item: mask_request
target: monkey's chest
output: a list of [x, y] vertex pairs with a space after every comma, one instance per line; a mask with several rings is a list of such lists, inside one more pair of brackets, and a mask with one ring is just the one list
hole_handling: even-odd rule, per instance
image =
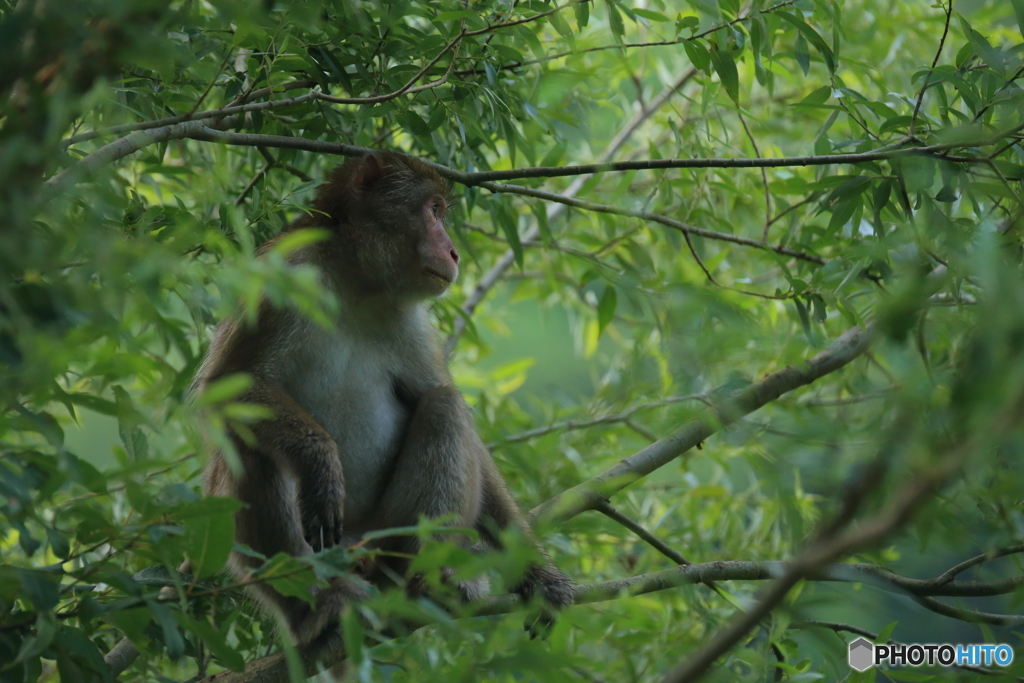
[[344, 523], [348, 531], [373, 523], [368, 517], [377, 503], [400, 447], [410, 417], [406, 408], [393, 393], [395, 362], [385, 349], [343, 339], [328, 337], [308, 347], [302, 358], [296, 358], [285, 384], [288, 391], [337, 442], [345, 480], [345, 500]]

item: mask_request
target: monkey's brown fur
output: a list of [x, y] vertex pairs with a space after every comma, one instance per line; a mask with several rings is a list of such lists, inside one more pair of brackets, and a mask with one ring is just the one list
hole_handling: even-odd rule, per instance
[[[417, 524], [419, 517], [455, 516], [454, 525], [477, 528], [489, 545], [498, 546], [495, 530], [514, 525], [528, 533], [527, 525], [474, 428], [471, 414], [453, 381], [424, 307], [428, 298], [442, 294], [457, 274], [458, 253], [442, 227], [449, 189], [443, 179], [422, 161], [400, 154], [382, 153], [351, 160], [334, 170], [319, 191], [310, 214], [287, 228], [318, 227], [329, 229], [329, 239], [293, 253], [290, 260], [319, 267], [325, 286], [336, 292], [341, 307], [336, 329], [325, 330], [295, 311], [260, 303], [255, 326], [235, 317], [220, 323], [196, 380], [197, 391], [227, 374], [250, 373], [254, 384], [240, 400], [269, 407], [275, 416], [252, 426], [258, 444], [253, 448], [233, 435], [243, 472], [235, 477], [221, 454], [214, 454], [205, 474], [206, 494], [236, 497], [247, 506], [236, 515], [236, 539], [268, 557], [280, 551], [298, 556], [338, 544], [352, 544], [366, 531]], [[365, 597], [360, 583], [337, 579], [317, 595], [315, 610], [298, 598], [283, 596], [268, 586], [256, 587], [257, 598], [277, 612], [299, 645], [309, 645], [334, 629], [344, 602]], [[537, 592], [553, 607], [563, 607], [572, 601], [571, 582], [547, 562], [531, 567], [516, 591], [525, 596]], [[233, 552], [231, 567], [240, 576], [261, 562]], [[387, 549], [416, 552], [416, 539], [387, 540]]]

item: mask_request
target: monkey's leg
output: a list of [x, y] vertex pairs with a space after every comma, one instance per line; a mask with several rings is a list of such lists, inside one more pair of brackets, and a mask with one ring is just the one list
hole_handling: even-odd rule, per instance
[[[336, 443], [318, 422], [283, 389], [271, 381], [259, 380], [243, 395], [242, 400], [266, 406], [273, 411], [275, 417], [252, 424], [252, 430], [257, 438], [259, 453], [270, 458], [279, 471], [289, 474], [297, 484], [296, 493], [297, 507], [292, 516], [298, 519], [306, 542], [316, 551], [336, 545], [341, 541], [343, 528], [344, 478]], [[256, 499], [261, 485], [257, 480], [254, 485]]]
[[[485, 454], [486, 459], [482, 465], [483, 496], [480, 516], [477, 527], [483, 537], [495, 548], [501, 548], [501, 542], [494, 532], [515, 525], [529, 538], [533, 538], [532, 532], [515, 502], [489, 454]], [[551, 563], [543, 549], [538, 547], [544, 561], [530, 565], [522, 579], [511, 591], [526, 600], [538, 593], [548, 605], [559, 609], [573, 603], [573, 585], [570, 579]]]
[[[481, 498], [481, 474], [479, 454], [484, 450], [473, 428], [471, 416], [458, 390], [450, 386], [442, 386], [429, 391], [420, 398], [413, 414], [391, 476], [381, 498], [373, 527], [380, 528], [416, 525], [421, 515], [433, 518], [454, 516], [452, 525], [468, 527], [474, 524], [479, 514]], [[412, 554], [418, 550], [418, 540], [414, 537], [389, 538], [381, 545], [384, 549]], [[407, 562], [388, 560], [389, 567], [403, 575]]]
[[[292, 478], [280, 470], [272, 458], [245, 448], [239, 448], [244, 473], [239, 478], [231, 478], [231, 491], [209, 491], [214, 494], [235, 496], [246, 505], [236, 515], [236, 539], [269, 558], [280, 552], [295, 556], [313, 553], [304, 537], [298, 509], [296, 486]], [[254, 584], [251, 589], [259, 602], [277, 612], [299, 646], [307, 646], [334, 632], [345, 602], [367, 598], [360, 584], [338, 577], [328, 587], [315, 589], [315, 607], [296, 597], [282, 595], [267, 584]], [[243, 580], [254, 569], [262, 564], [262, 560], [237, 553], [232, 553], [232, 569]], [[226, 470], [226, 463], [216, 463]]]

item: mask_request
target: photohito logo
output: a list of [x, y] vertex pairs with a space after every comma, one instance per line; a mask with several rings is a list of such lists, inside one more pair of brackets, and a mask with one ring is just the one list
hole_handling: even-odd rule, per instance
[[873, 666], [881, 664], [918, 666], [922, 665], [961, 666], [1007, 666], [1012, 663], [1014, 656], [1013, 648], [1006, 644], [973, 644], [963, 645], [943, 644], [875, 645], [864, 638], [859, 638], [848, 644], [848, 660], [850, 667], [857, 671], [862, 672]]

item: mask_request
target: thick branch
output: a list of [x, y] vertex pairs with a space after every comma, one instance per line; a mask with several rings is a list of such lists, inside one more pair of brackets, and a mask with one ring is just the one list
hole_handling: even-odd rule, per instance
[[870, 332], [861, 328], [853, 328], [845, 333], [826, 350], [816, 355], [804, 365], [787, 367], [772, 374], [735, 395], [729, 400], [718, 402], [716, 409], [708, 409], [674, 433], [624, 459], [608, 470], [552, 498], [532, 510], [530, 514], [542, 524], [564, 521], [584, 511], [594, 509], [600, 501], [668, 463], [686, 451], [700, 444], [728, 424], [776, 399], [784, 393], [808, 384], [846, 365], [866, 350], [869, 344]]

